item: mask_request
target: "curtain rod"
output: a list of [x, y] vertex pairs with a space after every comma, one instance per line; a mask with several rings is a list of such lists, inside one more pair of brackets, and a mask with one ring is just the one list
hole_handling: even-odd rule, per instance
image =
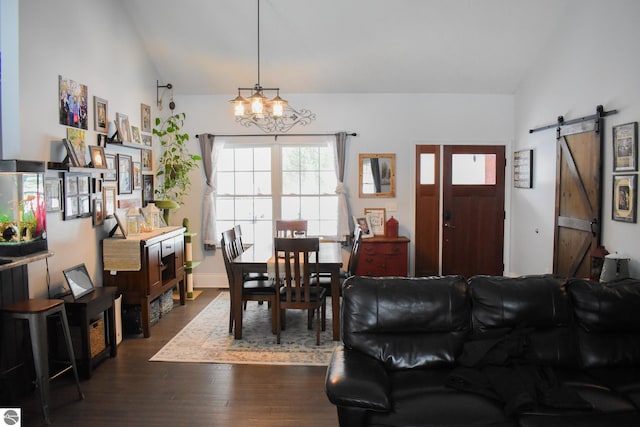
[[[228, 135], [222, 134], [220, 135], [212, 134], [216, 137], [263, 137], [268, 136], [277, 138], [279, 136], [322, 136], [335, 135], [335, 133], [310, 133], [306, 134], [301, 134], [226, 134]], [[357, 133], [353, 132], [351, 133], [347, 133], [348, 136], [357, 136]], [[196, 138], [199, 138], [199, 135], [195, 135]]]

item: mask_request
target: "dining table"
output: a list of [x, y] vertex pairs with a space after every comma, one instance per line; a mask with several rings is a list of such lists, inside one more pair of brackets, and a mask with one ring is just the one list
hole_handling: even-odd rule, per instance
[[[272, 244], [255, 244], [249, 247], [237, 257], [232, 260], [231, 265], [235, 282], [231, 290], [232, 306], [234, 323], [234, 339], [242, 339], [242, 323], [243, 311], [242, 296], [243, 276], [247, 273], [257, 272], [266, 274], [268, 267], [268, 263], [274, 253]], [[331, 277], [331, 300], [333, 335], [333, 340], [340, 340], [340, 271], [343, 264], [341, 243], [337, 242], [320, 241], [318, 254], [318, 273], [330, 273]], [[313, 257], [309, 260], [315, 264], [315, 260]]]

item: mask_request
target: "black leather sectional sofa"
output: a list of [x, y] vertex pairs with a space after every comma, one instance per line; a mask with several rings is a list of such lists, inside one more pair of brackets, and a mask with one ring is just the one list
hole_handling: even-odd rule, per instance
[[330, 401], [337, 405], [340, 426], [640, 426], [640, 281], [631, 279], [608, 285], [582, 280], [543, 275], [513, 278], [478, 275], [468, 280], [458, 276], [419, 278], [371, 278], [354, 276], [346, 281], [343, 289], [342, 318], [343, 344], [335, 350], [326, 374], [326, 392]]

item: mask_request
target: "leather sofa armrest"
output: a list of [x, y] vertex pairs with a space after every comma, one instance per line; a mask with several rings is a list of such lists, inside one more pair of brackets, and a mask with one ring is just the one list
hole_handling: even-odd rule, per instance
[[326, 393], [331, 403], [345, 407], [355, 407], [378, 411], [388, 411], [391, 407], [389, 395], [390, 389], [389, 379], [386, 370], [381, 362], [356, 350], [339, 346], [333, 352], [327, 371], [325, 381]]

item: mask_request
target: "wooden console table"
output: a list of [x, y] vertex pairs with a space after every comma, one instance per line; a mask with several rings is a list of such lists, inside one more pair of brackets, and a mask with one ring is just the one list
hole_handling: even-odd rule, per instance
[[377, 237], [362, 239], [356, 271], [356, 275], [367, 276], [408, 276], [408, 245], [410, 239], [401, 236], [399, 237]]
[[150, 337], [150, 303], [165, 292], [178, 286], [181, 306], [185, 304], [184, 235], [185, 227], [170, 226], [161, 228], [150, 232], [124, 238], [110, 238], [102, 240], [103, 274], [103, 286], [116, 286], [123, 296], [123, 304], [141, 305], [142, 327], [144, 337]]

